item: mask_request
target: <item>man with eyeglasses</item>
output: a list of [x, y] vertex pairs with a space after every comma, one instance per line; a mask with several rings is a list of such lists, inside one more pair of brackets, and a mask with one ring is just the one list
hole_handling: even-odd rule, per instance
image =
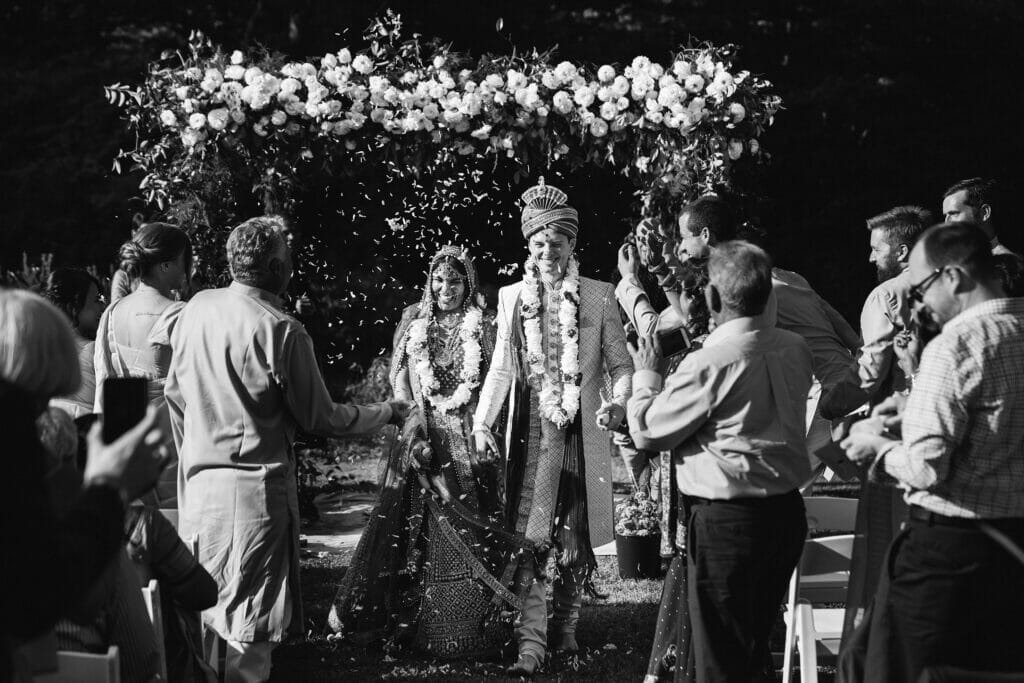
[[[1003, 542], [1024, 546], [1024, 334], [1024, 299], [1006, 298], [997, 275], [988, 237], [977, 225], [945, 222], [926, 231], [910, 254], [911, 301], [941, 327], [941, 332], [924, 350], [916, 380], [901, 412], [895, 400], [878, 405], [872, 418], [857, 424], [842, 444], [852, 461], [872, 461], [872, 476], [893, 478], [903, 489], [910, 508], [909, 522], [890, 548], [891, 557], [878, 592], [864, 680], [915, 680], [928, 667], [946, 666], [978, 671], [1024, 671], [1024, 567]], [[891, 633], [875, 627], [889, 621]], [[902, 430], [901, 441], [891, 432]]]

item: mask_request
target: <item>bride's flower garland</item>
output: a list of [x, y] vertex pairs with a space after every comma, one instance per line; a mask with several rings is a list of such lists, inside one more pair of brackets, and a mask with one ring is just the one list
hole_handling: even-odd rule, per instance
[[570, 257], [566, 275], [561, 285], [558, 317], [560, 330], [561, 354], [558, 381], [554, 381], [545, 371], [543, 341], [540, 317], [542, 284], [536, 262], [531, 256], [525, 263], [521, 299], [521, 309], [527, 348], [527, 359], [531, 376], [540, 380], [539, 407], [542, 416], [564, 430], [573, 421], [580, 406], [578, 323], [577, 313], [579, 301], [579, 275], [578, 266], [574, 258]]
[[409, 330], [406, 351], [410, 359], [409, 367], [416, 372], [424, 399], [440, 412], [449, 413], [457, 410], [471, 400], [473, 390], [479, 386], [482, 355], [480, 339], [482, 314], [479, 308], [470, 307], [463, 317], [459, 332], [463, 356], [460, 374], [461, 382], [450, 396], [446, 397], [438, 393], [439, 383], [434, 374], [428, 343], [428, 319], [422, 318], [415, 320], [411, 325]]

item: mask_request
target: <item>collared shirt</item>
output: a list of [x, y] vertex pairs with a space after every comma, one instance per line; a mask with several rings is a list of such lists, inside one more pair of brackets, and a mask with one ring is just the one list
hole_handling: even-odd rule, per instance
[[893, 345], [896, 335], [909, 328], [911, 316], [911, 307], [908, 296], [912, 283], [908, 272], [905, 268], [900, 274], [877, 285], [868, 296], [863, 306], [860, 320], [863, 344], [859, 353], [857, 366], [830, 392], [822, 397], [822, 412], [833, 417], [840, 417], [866, 403], [876, 403], [895, 391], [903, 391], [906, 387], [906, 379], [897, 362]]
[[1024, 383], [1020, 374], [1024, 364], [1024, 299], [995, 299], [971, 307], [948, 322], [940, 334], [924, 349], [919, 370], [905, 409], [902, 425], [903, 442], [895, 442], [882, 450], [879, 457], [885, 471], [906, 489], [906, 501], [940, 514], [970, 518], [1024, 517]]
[[805, 446], [807, 396], [812, 383], [813, 361], [808, 345], [796, 334], [770, 326], [763, 317], [739, 318], [721, 324], [708, 336], [702, 348], [687, 355], [663, 385], [659, 373], [644, 369], [633, 374], [633, 393], [627, 408], [631, 436], [639, 449], [673, 450], [677, 483], [682, 493], [712, 499], [776, 496], [794, 490], [809, 477], [810, 469]]
[[1015, 254], [1015, 253], [1000, 243], [998, 237], [993, 237], [990, 242], [992, 250], [992, 254], [998, 256], [998, 255]]
[[650, 303], [646, 293], [634, 276], [622, 278], [615, 288], [616, 299], [623, 310], [639, 336], [648, 336], [658, 332], [679, 329], [684, 323], [671, 305], [659, 314]]
[[840, 314], [814, 291], [806, 280], [798, 274], [778, 268], [772, 268], [773, 295], [766, 310], [769, 320], [774, 310], [776, 324], [779, 328], [796, 333], [804, 339], [811, 351], [814, 363], [814, 374], [823, 387], [829, 387], [842, 380], [854, 363], [852, 350], [860, 346], [860, 337]]

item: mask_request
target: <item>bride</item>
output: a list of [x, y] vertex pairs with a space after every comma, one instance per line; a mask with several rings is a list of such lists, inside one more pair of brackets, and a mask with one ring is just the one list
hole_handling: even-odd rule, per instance
[[390, 377], [396, 399], [414, 401], [418, 407], [391, 449], [381, 482], [379, 499], [337, 593], [328, 619], [331, 629], [358, 644], [384, 640], [388, 646], [409, 646], [435, 657], [450, 658], [495, 654], [511, 637], [510, 623], [500, 615], [514, 611], [519, 600], [506, 589], [513, 577], [512, 553], [529, 545], [501, 528], [498, 483], [493, 468], [479, 464], [470, 445], [471, 420], [495, 342], [494, 316], [476, 305], [477, 281], [472, 261], [464, 250], [445, 246], [431, 260], [421, 303], [408, 309], [396, 333]]

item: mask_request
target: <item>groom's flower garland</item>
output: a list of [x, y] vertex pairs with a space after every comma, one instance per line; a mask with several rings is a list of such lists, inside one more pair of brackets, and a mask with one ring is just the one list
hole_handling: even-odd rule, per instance
[[438, 393], [439, 383], [434, 374], [428, 343], [428, 319], [422, 318], [416, 320], [410, 325], [406, 350], [410, 360], [409, 366], [416, 372], [424, 399], [440, 412], [445, 413], [454, 412], [470, 401], [473, 391], [479, 386], [482, 355], [480, 339], [482, 314], [479, 308], [472, 307], [465, 313], [459, 332], [463, 355], [460, 373], [460, 383], [448, 398]]
[[565, 428], [573, 421], [580, 406], [578, 325], [579, 283], [578, 266], [574, 258], [570, 257], [566, 275], [561, 285], [558, 315], [562, 353], [559, 365], [559, 376], [556, 381], [545, 372], [543, 340], [540, 318], [542, 283], [539, 277], [539, 268], [531, 256], [525, 263], [521, 299], [521, 309], [527, 348], [527, 358], [531, 376], [540, 380], [539, 406], [541, 415], [560, 428]]

